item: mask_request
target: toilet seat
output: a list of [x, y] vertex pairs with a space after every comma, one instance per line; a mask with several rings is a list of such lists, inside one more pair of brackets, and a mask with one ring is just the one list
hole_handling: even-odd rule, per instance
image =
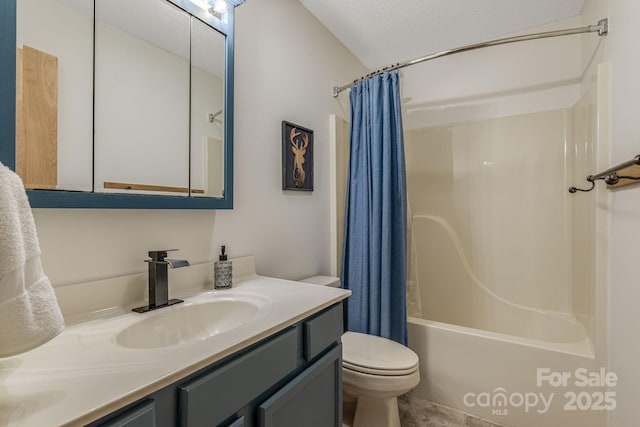
[[410, 375], [418, 369], [418, 356], [410, 349], [400, 344], [385, 338], [354, 332], [347, 332], [342, 336], [343, 352], [343, 367], [354, 371], [372, 375], [389, 376], [397, 376]]
[[383, 370], [375, 369], [351, 364], [343, 360], [343, 368], [356, 372], [380, 376], [403, 376], [410, 375], [418, 369], [417, 365], [411, 368], [403, 370]]

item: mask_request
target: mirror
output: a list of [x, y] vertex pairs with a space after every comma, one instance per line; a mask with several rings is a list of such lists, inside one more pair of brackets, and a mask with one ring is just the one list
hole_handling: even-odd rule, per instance
[[225, 38], [216, 30], [192, 17], [191, 34], [191, 191], [192, 196], [216, 197], [220, 198], [224, 197], [224, 81]]
[[190, 16], [172, 4], [161, 0], [95, 0], [95, 82], [94, 187], [96, 192], [131, 192], [156, 194], [169, 193], [187, 196], [189, 184], [189, 150]]
[[26, 188], [55, 190], [92, 191], [92, 170], [93, 154], [92, 150], [93, 90], [93, 2], [64, 0], [18, 0], [17, 5], [16, 58], [16, 171], [22, 178]]
[[219, 32], [170, 3], [160, 0], [97, 0], [95, 4], [95, 145], [94, 188], [102, 192], [132, 192], [144, 194], [175, 194], [181, 196], [224, 197], [224, 130], [223, 116], [225, 61], [225, 37]]
[[[233, 31], [234, 6], [241, 2], [231, 0], [226, 14], [215, 16], [194, 0], [38, 0], [9, 0], [16, 4], [16, 122], [15, 169], [22, 177], [34, 207], [232, 208], [232, 118], [225, 111], [232, 111]], [[11, 166], [4, 155], [0, 159]]]

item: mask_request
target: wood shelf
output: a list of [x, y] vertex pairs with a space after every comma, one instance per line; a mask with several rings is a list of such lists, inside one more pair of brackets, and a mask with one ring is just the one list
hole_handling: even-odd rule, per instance
[[[164, 186], [143, 184], [124, 183], [114, 182], [104, 182], [104, 188], [107, 189], [132, 190], [143, 191], [166, 192], [183, 193], [189, 193], [189, 188], [185, 187]], [[192, 189], [190, 193], [199, 194], [205, 194], [204, 190], [198, 189]]]
[[[630, 176], [640, 178], [640, 165], [634, 165], [620, 170], [617, 173], [618, 176]], [[633, 180], [621, 178], [617, 184], [611, 185], [607, 185], [607, 189], [614, 189], [640, 183], [640, 180]]]
[[58, 112], [58, 58], [47, 53], [25, 45], [17, 49], [16, 56], [16, 171], [21, 177], [27, 188], [38, 188], [43, 189], [56, 188], [57, 184]]

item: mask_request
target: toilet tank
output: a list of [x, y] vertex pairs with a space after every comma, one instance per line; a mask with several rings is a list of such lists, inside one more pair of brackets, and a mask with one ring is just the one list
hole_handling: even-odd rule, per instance
[[316, 276], [310, 277], [300, 280], [302, 282], [314, 284], [319, 285], [340, 288], [340, 278], [331, 276], [323, 276], [320, 275]]

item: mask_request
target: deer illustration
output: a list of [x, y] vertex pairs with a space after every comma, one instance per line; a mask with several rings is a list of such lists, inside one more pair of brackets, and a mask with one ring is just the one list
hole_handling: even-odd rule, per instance
[[[305, 173], [304, 169], [305, 155], [309, 142], [309, 136], [305, 133], [300, 132], [295, 127], [291, 129], [289, 138], [294, 156], [294, 162], [293, 179], [296, 187], [302, 187], [305, 180]], [[302, 142], [298, 137], [302, 134]]]

